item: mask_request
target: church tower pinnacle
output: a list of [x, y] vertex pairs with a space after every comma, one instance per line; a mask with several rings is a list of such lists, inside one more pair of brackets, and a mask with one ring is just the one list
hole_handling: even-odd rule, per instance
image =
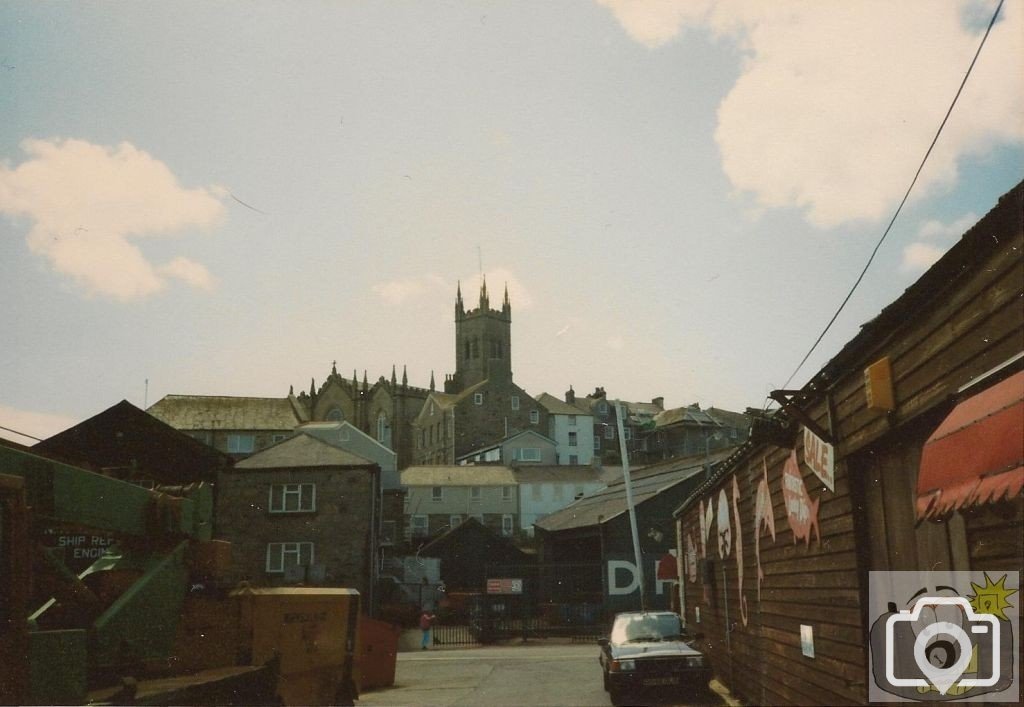
[[489, 296], [485, 277], [481, 277], [478, 308], [466, 311], [463, 302], [460, 283], [457, 289], [455, 308], [456, 340], [456, 372], [445, 380], [445, 393], [457, 393], [484, 380], [511, 380], [511, 305], [506, 284], [501, 310], [491, 310], [489, 302]]

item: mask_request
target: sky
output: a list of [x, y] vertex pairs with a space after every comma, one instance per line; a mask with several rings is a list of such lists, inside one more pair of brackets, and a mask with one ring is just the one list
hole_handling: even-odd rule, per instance
[[[511, 296], [514, 380], [532, 395], [606, 390], [610, 398], [744, 409], [785, 383], [854, 282], [906, 190], [979, 44], [997, 2], [738, 2], [602, 0], [267, 2], [52, 3], [9, 1], [0, 7], [0, 426], [46, 438], [125, 399], [141, 407], [169, 394], [280, 396], [321, 384], [335, 362], [342, 375], [390, 376], [393, 364], [419, 387], [454, 371], [454, 295], [459, 281], [468, 303], [475, 303], [482, 273], [496, 303], [506, 282]], [[1024, 177], [1024, 0], [1007, 0], [957, 105], [899, 218], [854, 297], [789, 387], [800, 386]]]

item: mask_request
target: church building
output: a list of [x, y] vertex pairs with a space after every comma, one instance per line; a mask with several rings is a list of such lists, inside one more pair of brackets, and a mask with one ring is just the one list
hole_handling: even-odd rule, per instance
[[506, 286], [501, 310], [491, 309], [485, 279], [481, 285], [478, 308], [466, 310], [459, 285], [455, 305], [455, 345], [456, 371], [445, 378], [444, 392], [432, 391], [412, 424], [415, 464], [451, 464], [467, 453], [527, 430], [547, 431], [547, 411], [514, 382], [511, 361], [511, 307]]

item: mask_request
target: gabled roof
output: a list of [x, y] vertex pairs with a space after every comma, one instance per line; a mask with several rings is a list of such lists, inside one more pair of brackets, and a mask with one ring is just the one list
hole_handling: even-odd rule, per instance
[[78, 424], [33, 446], [32, 452], [97, 469], [111, 468], [132, 469], [163, 483], [188, 483], [199, 480], [213, 480], [218, 469], [230, 466], [231, 458], [179, 431], [126, 401], [121, 402]]
[[584, 410], [577, 406], [566, 402], [545, 392], [540, 394], [535, 400], [551, 414], [566, 415], [592, 415], [588, 410]]
[[299, 402], [292, 396], [280, 398], [184, 395], [168, 395], [150, 407], [147, 412], [175, 428], [182, 430], [290, 430], [308, 419], [308, 415]]
[[[539, 528], [549, 532], [561, 531], [599, 525], [610, 521], [628, 511], [624, 481], [620, 479], [611, 483], [605, 488], [576, 501], [560, 511], [549, 515], [534, 524]], [[634, 505], [638, 507], [661, 494], [674, 488], [687, 481], [696, 484], [703, 478], [705, 458], [701, 456], [669, 460], [650, 466], [631, 474], [631, 483]], [[712, 463], [725, 458], [726, 454], [711, 455]]]
[[316, 422], [307, 422], [296, 428], [295, 432], [310, 435], [335, 446], [342, 445], [347, 441], [345, 434], [352, 438], [357, 438], [378, 448], [382, 451], [394, 456], [395, 452], [347, 421], [320, 421]]
[[525, 558], [525, 554], [508, 539], [499, 535], [485, 526], [473, 517], [469, 517], [456, 527], [449, 529], [420, 548], [418, 554], [427, 557], [434, 557], [452, 550], [458, 550], [459, 543], [468, 541], [474, 536], [485, 539], [491, 546], [499, 546], [508, 554], [514, 557]]
[[429, 466], [411, 466], [400, 472], [402, 485], [407, 486], [495, 486], [516, 485], [516, 478], [513, 470], [505, 466], [491, 465], [460, 465], [433, 465]]
[[308, 434], [299, 434], [252, 455], [234, 465], [236, 470], [272, 469], [302, 467], [378, 467], [375, 463], [351, 452], [337, 447]]

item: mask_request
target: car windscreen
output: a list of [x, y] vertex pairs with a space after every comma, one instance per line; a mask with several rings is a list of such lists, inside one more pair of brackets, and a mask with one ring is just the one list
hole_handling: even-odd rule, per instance
[[632, 642], [669, 640], [681, 638], [682, 633], [681, 623], [678, 616], [671, 614], [655, 614], [641, 615], [619, 616], [615, 621], [610, 638], [611, 642], [618, 644]]

